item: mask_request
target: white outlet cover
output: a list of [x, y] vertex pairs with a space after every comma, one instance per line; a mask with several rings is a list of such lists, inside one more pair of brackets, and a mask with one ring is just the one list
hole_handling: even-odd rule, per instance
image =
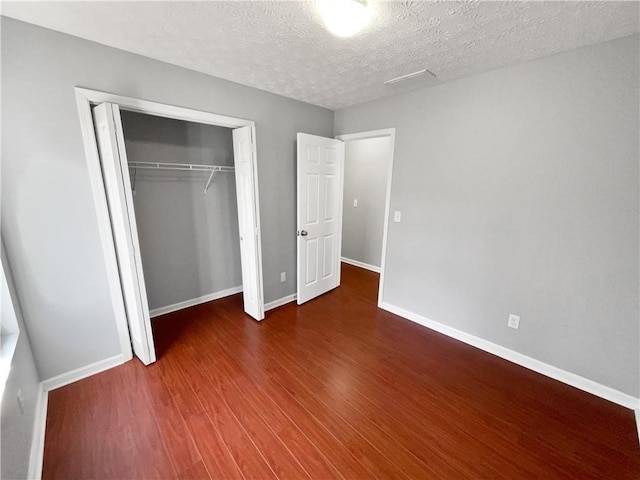
[[281, 282], [285, 282], [286, 280], [286, 272], [281, 272], [280, 282], [281, 280]]
[[515, 329], [519, 329], [520, 316], [512, 314], [509, 314], [508, 321], [508, 327]]
[[358, 207], [358, 201], [359, 200], [355, 199], [353, 201], [353, 207]]

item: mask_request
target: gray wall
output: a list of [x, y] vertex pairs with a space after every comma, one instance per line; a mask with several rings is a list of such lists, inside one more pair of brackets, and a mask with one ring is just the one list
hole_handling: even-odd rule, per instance
[[[206, 194], [202, 192], [210, 174], [137, 169], [136, 174], [134, 202], [145, 281], [150, 310], [197, 298], [226, 289], [242, 285], [238, 222], [236, 201], [235, 178], [234, 173], [217, 173]], [[122, 111], [122, 117], [128, 161], [207, 164], [234, 166], [232, 129]]]
[[[2, 17], [2, 224], [8, 256], [14, 268], [16, 286], [23, 300], [24, 315], [39, 372], [46, 379], [121, 353], [110, 299], [106, 273], [76, 107], [73, 87], [79, 86], [256, 121], [265, 296], [267, 303], [295, 292], [295, 259], [294, 144], [297, 131], [326, 136], [332, 135], [333, 111], [317, 107], [17, 21]], [[281, 271], [287, 271], [287, 282], [279, 283]]]
[[[30, 452], [34, 428], [39, 381], [26, 329], [22, 318], [19, 300], [14, 287], [11, 269], [3, 249], [2, 254], [2, 263], [8, 285], [15, 316], [20, 332], [9, 375], [3, 392], [1, 410], [0, 479], [18, 479], [27, 478], [30, 456]], [[17, 399], [18, 390], [24, 401], [24, 412], [21, 412]], [[8, 304], [3, 294], [2, 303], [3, 316], [11, 311], [7, 312]]]
[[[377, 267], [381, 266], [381, 259], [387, 182], [390, 144], [390, 137], [377, 138], [347, 141], [345, 145], [344, 190], [342, 248], [343, 257]], [[358, 199], [358, 207], [353, 207], [354, 199]]]
[[[391, 127], [397, 127], [391, 203], [391, 210], [402, 210], [402, 223], [390, 223], [384, 301], [637, 397], [639, 393], [639, 54], [637, 35], [390, 98], [335, 112], [335, 134], [340, 134]], [[520, 330], [506, 328], [508, 313], [521, 315]]]

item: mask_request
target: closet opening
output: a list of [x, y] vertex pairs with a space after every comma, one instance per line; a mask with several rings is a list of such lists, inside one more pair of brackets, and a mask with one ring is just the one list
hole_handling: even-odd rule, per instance
[[151, 319], [167, 313], [242, 292], [242, 275], [232, 132], [230, 128], [172, 119], [122, 110], [121, 115], [140, 251], [140, 255], [149, 311]]
[[258, 321], [264, 318], [255, 138], [255, 124], [250, 121], [77, 88], [76, 95], [109, 278], [110, 291], [123, 353], [122, 361], [128, 361], [135, 353], [146, 365], [157, 360], [151, 321], [153, 317], [242, 292], [244, 311]]

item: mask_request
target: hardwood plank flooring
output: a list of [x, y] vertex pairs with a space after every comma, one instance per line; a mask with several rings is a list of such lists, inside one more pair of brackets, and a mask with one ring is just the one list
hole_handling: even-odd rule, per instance
[[245, 479], [348, 479], [371, 478], [418, 479], [565, 479], [640, 479], [640, 452], [633, 412], [416, 325], [376, 307], [378, 274], [343, 264], [342, 287], [299, 307], [292, 302], [269, 313], [261, 324], [243, 314], [240, 294], [159, 317], [153, 323], [159, 362], [146, 368], [137, 360], [49, 393], [43, 476], [47, 479], [138, 479], [142, 478]]

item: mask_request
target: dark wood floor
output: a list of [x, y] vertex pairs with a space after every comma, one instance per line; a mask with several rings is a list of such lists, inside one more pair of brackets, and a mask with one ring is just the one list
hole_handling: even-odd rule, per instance
[[376, 308], [377, 274], [344, 265], [342, 287], [299, 308], [292, 303], [271, 312], [261, 324], [242, 314], [241, 296], [234, 296], [157, 318], [154, 327], [159, 362], [146, 368], [137, 360], [50, 393], [44, 459], [44, 478], [70, 479], [189, 478], [299, 479], [314, 478], [518, 479], [523, 478], [640, 479], [640, 456], [633, 412], [480, 351]]

